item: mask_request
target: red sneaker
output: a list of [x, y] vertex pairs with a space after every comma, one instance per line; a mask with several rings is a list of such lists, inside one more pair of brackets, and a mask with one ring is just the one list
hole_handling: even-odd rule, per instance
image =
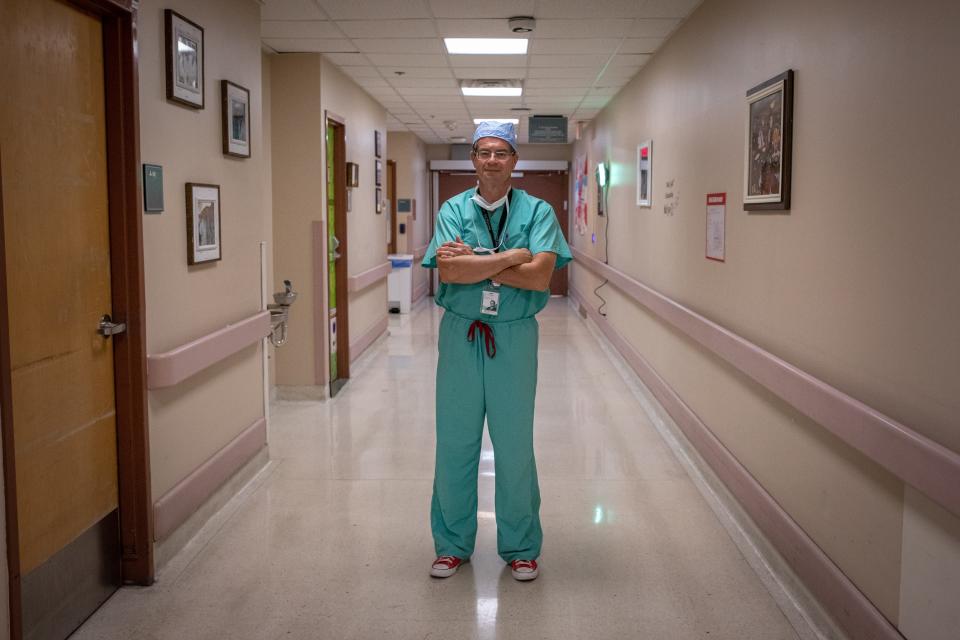
[[446, 578], [452, 576], [462, 564], [470, 559], [463, 559], [453, 556], [439, 556], [433, 563], [431, 568], [430, 575], [439, 578]]
[[536, 579], [539, 573], [537, 562], [534, 560], [519, 560], [514, 560], [510, 563], [513, 578], [519, 581], [528, 581]]

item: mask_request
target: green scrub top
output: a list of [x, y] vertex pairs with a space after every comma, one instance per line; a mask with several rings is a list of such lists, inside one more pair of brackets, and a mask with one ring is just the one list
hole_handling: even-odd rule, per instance
[[[551, 252], [557, 254], [555, 269], [563, 268], [573, 258], [552, 207], [546, 202], [514, 187], [510, 192], [509, 213], [503, 233], [505, 237], [500, 251], [516, 248], [528, 248], [532, 254]], [[482, 291], [491, 281], [487, 280], [472, 284], [452, 284], [440, 282], [435, 303], [464, 318], [482, 320], [488, 323], [506, 322], [532, 317], [546, 306], [550, 295], [549, 290], [533, 291], [500, 285], [499, 315], [495, 316], [481, 314]], [[472, 188], [447, 200], [440, 208], [434, 237], [425, 254], [421, 265], [428, 268], [437, 268], [436, 251], [444, 243], [456, 240], [458, 236], [470, 247], [494, 247], [482, 210], [472, 199], [477, 189]], [[506, 208], [502, 206], [489, 217], [495, 234]]]

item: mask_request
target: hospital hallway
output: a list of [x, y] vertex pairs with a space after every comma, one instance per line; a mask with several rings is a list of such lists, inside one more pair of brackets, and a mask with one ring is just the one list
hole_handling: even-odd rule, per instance
[[541, 576], [531, 583], [516, 582], [496, 553], [492, 451], [486, 433], [480, 467], [479, 530], [475, 556], [456, 575], [440, 581], [427, 575], [433, 555], [429, 518], [434, 450], [433, 392], [440, 311], [428, 298], [408, 316], [391, 315], [389, 332], [356, 363], [356, 379], [328, 402], [279, 402], [273, 407], [270, 429], [270, 463], [163, 569], [153, 588], [124, 587], [73, 636], [77, 640], [127, 639], [421, 638], [544, 639], [604, 638], [767, 640], [802, 638], [753, 570], [645, 412], [646, 397], [566, 299], [554, 298], [541, 315], [540, 365], [535, 430], [545, 540]]

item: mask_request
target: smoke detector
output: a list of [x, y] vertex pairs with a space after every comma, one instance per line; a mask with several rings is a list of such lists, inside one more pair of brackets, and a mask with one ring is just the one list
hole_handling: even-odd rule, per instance
[[535, 27], [535, 18], [528, 16], [516, 16], [508, 19], [508, 24], [511, 31], [515, 33], [528, 33], [533, 31]]

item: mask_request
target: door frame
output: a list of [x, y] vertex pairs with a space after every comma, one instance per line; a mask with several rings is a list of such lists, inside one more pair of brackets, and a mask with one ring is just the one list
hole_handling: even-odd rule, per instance
[[[325, 110], [324, 135], [331, 124], [335, 131], [333, 164], [335, 185], [334, 200], [335, 211], [334, 226], [341, 256], [335, 263], [335, 274], [337, 285], [337, 361], [338, 379], [350, 379], [350, 374], [348, 261], [348, 235], [346, 201], [346, 119], [336, 113]], [[329, 349], [329, 283], [324, 292], [324, 302], [327, 345]], [[327, 157], [324, 169], [324, 222], [326, 222], [328, 200], [326, 174], [326, 165], [331, 161]], [[332, 383], [327, 357], [324, 366], [327, 370], [327, 387]], [[328, 270], [329, 260], [325, 259], [323, 263]], [[324, 155], [328, 146], [324, 144]], [[324, 243], [324, 250], [328, 250], [328, 246]]]
[[[142, 228], [138, 174], [139, 164], [139, 121], [137, 36], [138, 11], [133, 0], [58, 0], [101, 19], [103, 35], [108, 208], [113, 319], [127, 324], [127, 332], [113, 337], [117, 435], [118, 481], [122, 578], [125, 584], [151, 585], [155, 580], [152, 502], [147, 409], [145, 299]], [[3, 422], [2, 437], [9, 579], [11, 639], [22, 637], [21, 596], [15, 462], [7, 298], [5, 285], [0, 296], [0, 418]], [[0, 275], [6, 279], [5, 243], [0, 242]], [[0, 189], [0, 239], [3, 226], [2, 193]]]
[[388, 254], [397, 254], [398, 227], [396, 195], [397, 188], [396, 181], [396, 161], [388, 159], [386, 162], [387, 166], [387, 183], [386, 188], [389, 205], [390, 222], [391, 226], [390, 233], [390, 239], [387, 250]]

